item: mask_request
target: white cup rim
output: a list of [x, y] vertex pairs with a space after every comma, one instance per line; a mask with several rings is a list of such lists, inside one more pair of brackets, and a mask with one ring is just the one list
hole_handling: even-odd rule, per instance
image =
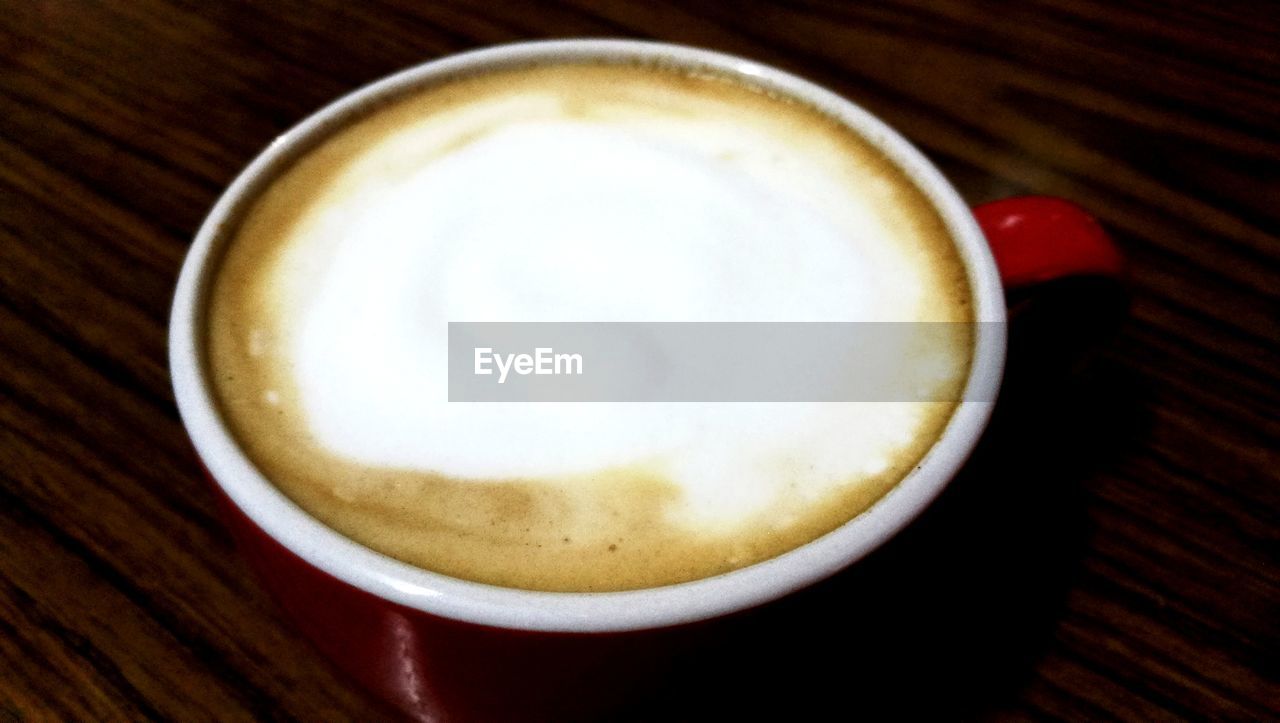
[[955, 240], [968, 271], [978, 322], [1005, 321], [1003, 289], [990, 250], [969, 208], [949, 182], [909, 141], [860, 106], [798, 76], [748, 59], [687, 46], [617, 39], [575, 39], [515, 43], [466, 52], [418, 65], [365, 86], [329, 104], [282, 135], [249, 164], [220, 197], [199, 230], [183, 265], [172, 308], [169, 344], [171, 374], [179, 411], [197, 452], [215, 482], [252, 522], [308, 563], [342, 581], [381, 598], [437, 616], [494, 627], [525, 630], [594, 633], [662, 628], [710, 619], [766, 603], [834, 574], [871, 552], [919, 515], [957, 473], [986, 426], [1002, 376], [1006, 344], [1004, 323], [978, 323], [973, 360], [964, 400], [957, 408], [945, 430], [916, 469], [873, 506], [830, 533], [779, 556], [728, 573], [679, 584], [632, 591], [589, 593], [537, 592], [476, 583], [417, 568], [361, 546], [311, 517], [268, 482], [240, 449], [218, 413], [205, 375], [199, 334], [200, 308], [211, 266], [210, 256], [232, 214], [298, 149], [327, 134], [329, 127], [375, 100], [431, 80], [480, 69], [562, 60], [635, 61], [660, 62], [730, 74], [810, 102], [861, 133], [912, 177], [936, 207]]

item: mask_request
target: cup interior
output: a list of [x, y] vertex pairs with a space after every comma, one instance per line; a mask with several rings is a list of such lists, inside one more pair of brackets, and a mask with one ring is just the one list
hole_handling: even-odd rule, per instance
[[[260, 190], [288, 164], [351, 119], [406, 91], [457, 75], [556, 61], [661, 64], [741, 78], [744, 83], [809, 102], [858, 132], [907, 173], [931, 201], [948, 228], [967, 270], [977, 322], [1004, 322], [1004, 295], [991, 253], [967, 205], [937, 169], [906, 139], [856, 104], [789, 73], [742, 58], [684, 46], [624, 40], [562, 40], [505, 45], [469, 52], [416, 66], [359, 89], [318, 111], [269, 145], [229, 186], [203, 223], [183, 265], [174, 300], [170, 326], [170, 365], [178, 408], [196, 450], [214, 480], [249, 519], [301, 558], [338, 579], [382, 598], [435, 615], [489, 626], [540, 631], [615, 632], [673, 626], [720, 616], [765, 603], [831, 575], [866, 555], [914, 519], [950, 481], [978, 440], [994, 402], [961, 401], [946, 428], [917, 468], [870, 508], [828, 534], [777, 557], [721, 575], [663, 587], [619, 592], [593, 593], [534, 592], [475, 583], [423, 570], [370, 550], [316, 521], [276, 489], [250, 462], [219, 415], [205, 371], [201, 316], [211, 272], [236, 220]], [[1002, 376], [1006, 340], [1002, 323], [978, 323], [964, 400], [994, 400]]]

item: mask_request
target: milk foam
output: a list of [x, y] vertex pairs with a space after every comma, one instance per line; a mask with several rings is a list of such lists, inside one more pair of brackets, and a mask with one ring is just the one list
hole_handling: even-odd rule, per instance
[[[433, 471], [464, 479], [558, 478], [640, 463], [660, 471], [684, 493], [675, 517], [695, 527], [733, 525], [758, 514], [786, 494], [814, 495], [885, 467], [885, 456], [912, 439], [914, 420], [907, 407], [889, 413], [880, 405], [708, 404], [448, 404], [446, 327], [449, 321], [848, 321], [917, 318], [923, 280], [868, 195], [850, 195], [840, 178], [823, 177], [823, 169], [771, 161], [791, 157], [789, 138], [768, 137], [751, 128], [650, 125], [644, 118], [597, 122], [560, 118], [519, 120], [543, 100], [535, 96], [509, 120], [460, 148], [434, 159], [436, 120], [429, 117], [381, 143], [335, 181], [348, 189], [288, 242], [291, 253], [312, 256], [322, 244], [330, 260], [309, 288], [289, 354], [311, 429], [326, 448], [366, 464]], [[394, 174], [384, 170], [416, 154], [426, 159]], [[802, 475], [793, 470], [802, 460], [813, 469]], [[827, 191], [814, 199], [801, 189]]]
[[[257, 393], [266, 408], [284, 409], [295, 397], [304, 419], [283, 421], [292, 444], [313, 444], [342, 460], [371, 468], [414, 471], [480, 486], [520, 481], [563, 492], [570, 512], [560, 523], [576, 537], [613, 541], [619, 532], [572, 500], [600, 493], [614, 470], [638, 470], [670, 489], [657, 524], [704, 535], [730, 535], [762, 525], [783, 530], [812, 503], [880, 478], [937, 427], [937, 406], [915, 403], [464, 404], [447, 402], [447, 323], [461, 321], [955, 321], [955, 286], [901, 200], [903, 180], [886, 173], [872, 149], [851, 155], [831, 133], [814, 133], [784, 113], [746, 113], [703, 92], [665, 91], [657, 97], [602, 94], [585, 106], [556, 85], [510, 83], [461, 102], [441, 102], [344, 147], [341, 138], [316, 154], [319, 160], [278, 183], [286, 200], [290, 184], [316, 187], [309, 202], [268, 201], [244, 234], [270, 234], [271, 251], [243, 265], [261, 291], [261, 314], [243, 322], [248, 354], [276, 372]], [[337, 498], [356, 500], [379, 494], [357, 476], [333, 482]], [[967, 369], [968, 349], [959, 349], [949, 384], [957, 384]]]

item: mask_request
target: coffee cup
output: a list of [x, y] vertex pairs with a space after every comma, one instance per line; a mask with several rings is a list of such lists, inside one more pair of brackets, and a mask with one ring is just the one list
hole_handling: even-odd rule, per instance
[[[569, 719], [594, 714], [631, 694], [702, 627], [813, 584], [858, 561], [913, 520], [951, 480], [982, 434], [1000, 385], [1005, 353], [1005, 290], [1071, 276], [1117, 276], [1120, 257], [1094, 220], [1069, 202], [1043, 197], [1009, 199], [973, 209], [911, 143], [859, 106], [797, 76], [745, 59], [683, 46], [619, 40], [569, 40], [502, 45], [429, 62], [364, 87], [324, 108], [275, 141], [228, 187], [197, 234], [178, 282], [170, 328], [170, 364], [181, 416], [244, 555], [297, 626], [339, 668], [401, 713], [422, 720]], [[559, 320], [584, 308], [607, 310], [608, 321], [942, 323], [966, 330], [949, 349], [954, 388], [939, 401], [771, 406], [659, 407], [659, 415], [587, 403], [562, 416], [543, 405], [460, 407], [418, 377], [440, 380], [441, 326], [456, 309], [475, 322], [517, 317], [540, 302], [528, 320]], [[400, 344], [420, 332], [425, 306], [434, 343]], [[645, 275], [678, 277], [658, 290]], [[692, 431], [720, 429], [715, 445]]]

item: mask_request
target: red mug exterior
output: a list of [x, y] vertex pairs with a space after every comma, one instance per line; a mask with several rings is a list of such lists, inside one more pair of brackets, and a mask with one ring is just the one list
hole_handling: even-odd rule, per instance
[[[651, 678], [664, 662], [684, 648], [697, 643], [698, 626], [611, 634], [523, 631], [476, 625], [432, 615], [388, 601], [347, 584], [306, 562], [256, 526], [209, 478], [242, 555], [296, 626], [324, 656], [359, 685], [410, 719], [432, 721], [573, 720], [605, 710]], [[1117, 250], [1100, 226], [1081, 208], [1062, 200], [1042, 196], [1006, 199], [974, 209], [1002, 270], [1012, 268], [1015, 285], [1079, 275], [1119, 276], [1122, 267]]]
[[[985, 426], [989, 407], [969, 412], [959, 431], [935, 446], [949, 445], [899, 486], [916, 486], [882, 502], [829, 536], [779, 558], [721, 577], [727, 581], [698, 581], [675, 590], [589, 596], [489, 591], [380, 560], [300, 516], [248, 464], [219, 423], [202, 379], [196, 337], [200, 283], [214, 236], [236, 203], [249, 195], [284, 147], [323, 130], [344, 109], [378, 96], [374, 85], [318, 114], [264, 153], [228, 190], [198, 236], [175, 298], [170, 357], [180, 410], [240, 550], [296, 627], [334, 664], [370, 693], [410, 719], [431, 721], [574, 720], [596, 714], [632, 694], [686, 646], [696, 644], [704, 623], [779, 598], [849, 565], [896, 533], [927, 506], [960, 466]], [[1121, 258], [1106, 234], [1087, 213], [1063, 200], [1034, 196], [997, 201], [967, 212], [952, 187], [903, 139], [850, 103], [786, 74], [736, 58], [675, 46], [619, 41], [566, 41], [508, 46], [510, 54], [605, 53], [674, 56], [750, 75], [770, 74], [827, 104], [836, 104], [865, 132], [878, 135], [888, 151], [900, 155], [933, 191], [940, 210], [959, 230], [990, 319], [1004, 320], [1002, 290], [1069, 276], [1121, 274]], [[981, 371], [993, 397], [1002, 370], [1004, 337], [990, 341]], [[502, 48], [467, 54], [479, 58], [502, 56]], [[383, 83], [416, 81], [403, 75]], [[425, 586], [406, 578], [427, 576]], [[448, 61], [466, 66], [466, 55]], [[290, 525], [310, 528], [295, 534]]]

